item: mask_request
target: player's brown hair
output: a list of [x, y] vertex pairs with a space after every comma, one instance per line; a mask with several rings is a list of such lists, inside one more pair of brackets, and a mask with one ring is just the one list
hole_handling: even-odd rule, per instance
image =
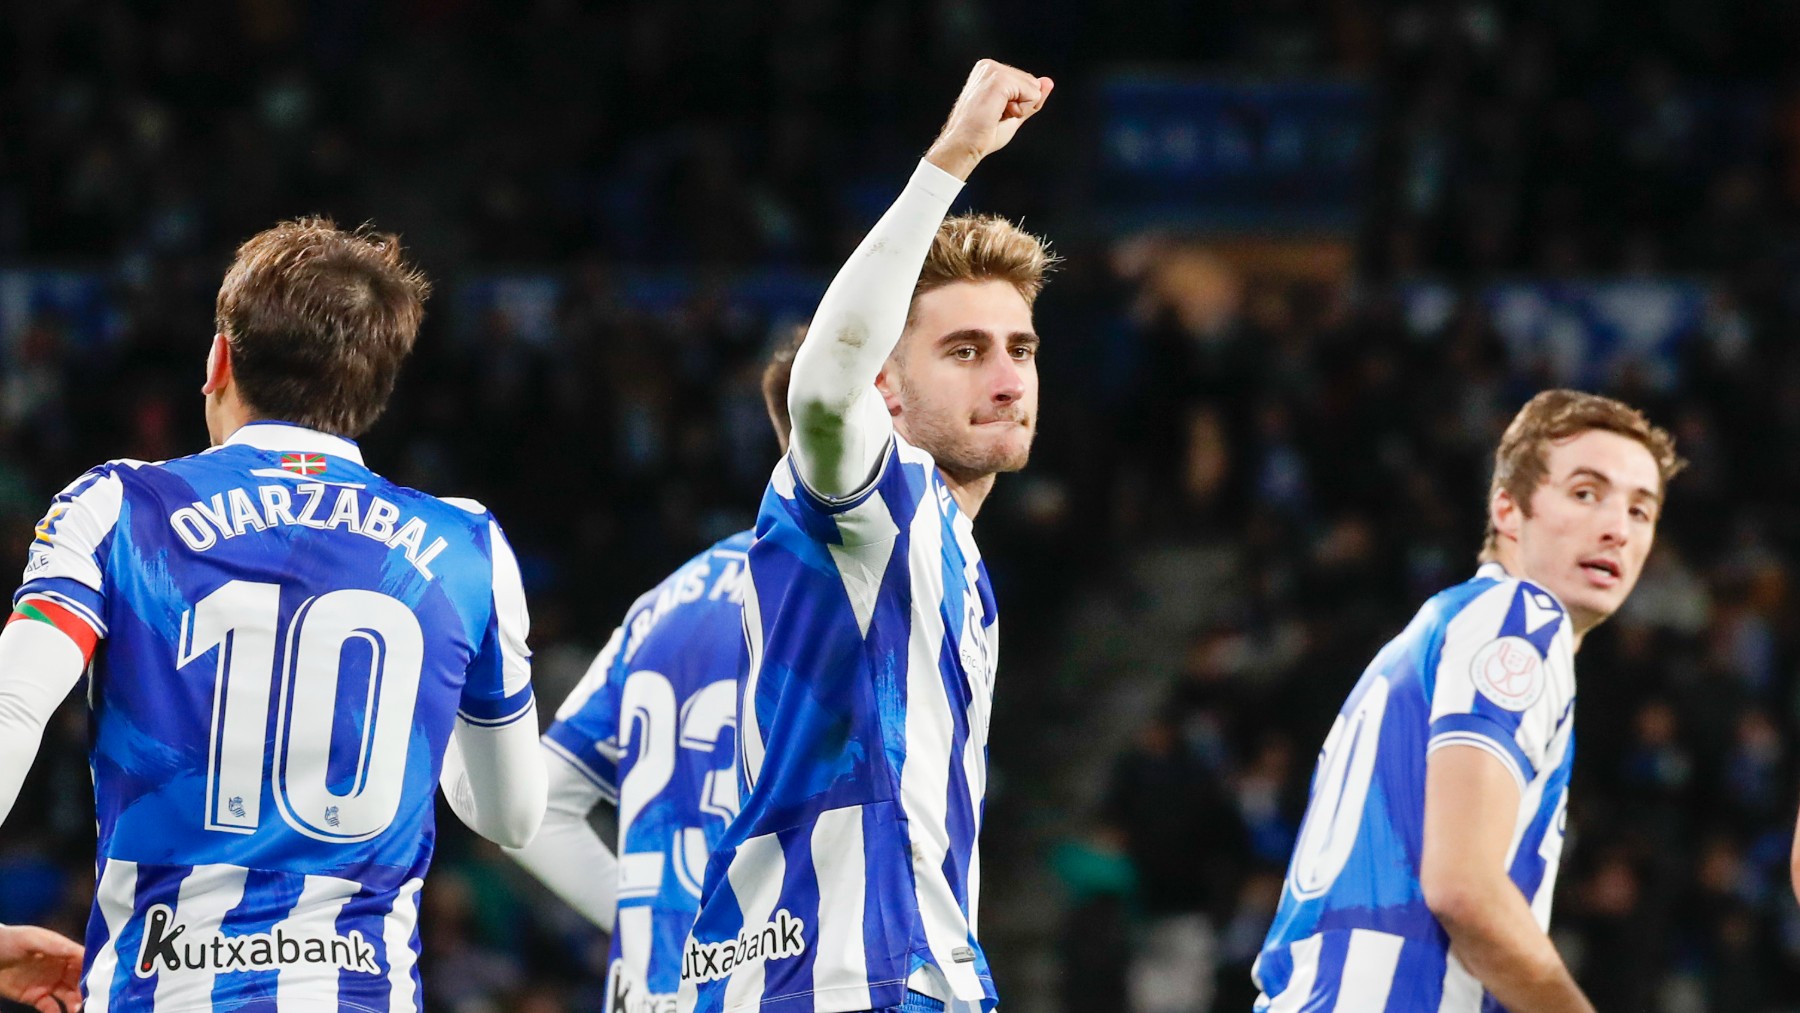
[[363, 226], [353, 231], [340, 230], [329, 218], [308, 217], [280, 223], [241, 244], [216, 299], [216, 328], [230, 343], [233, 376], [248, 407], [259, 417], [288, 421], [350, 438], [362, 435], [382, 413], [394, 388], [400, 366], [414, 345], [430, 286], [422, 273], [404, 261], [398, 237]]
[[[1531, 514], [1531, 493], [1548, 478], [1547, 445], [1592, 430], [1610, 431], [1637, 441], [1650, 452], [1656, 463], [1663, 489], [1688, 463], [1677, 455], [1672, 435], [1651, 423], [1641, 411], [1609, 397], [1574, 390], [1554, 389], [1539, 393], [1521, 408], [1506, 429], [1496, 450], [1488, 500], [1504, 488], [1527, 517]], [[1490, 513], [1480, 560], [1486, 562], [1496, 559], [1499, 537]]]
[[785, 454], [788, 448], [792, 429], [792, 421], [788, 404], [788, 391], [795, 357], [806, 335], [806, 325], [800, 324], [792, 327], [776, 341], [761, 376], [761, 389], [766, 408], [781, 450]]
[[914, 290], [913, 299], [950, 283], [1000, 280], [1012, 284], [1030, 307], [1043, 287], [1045, 275], [1058, 261], [1041, 238], [1026, 232], [1005, 218], [993, 215], [971, 214], [946, 218], [938, 229]]

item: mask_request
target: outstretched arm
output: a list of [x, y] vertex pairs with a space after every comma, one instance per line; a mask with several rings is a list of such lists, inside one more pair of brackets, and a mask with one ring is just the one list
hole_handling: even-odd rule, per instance
[[816, 312], [807, 337], [795, 356], [788, 401], [793, 421], [792, 454], [801, 479], [814, 492], [828, 498], [854, 494], [868, 483], [892, 432], [890, 417], [873, 383], [903, 334], [917, 278], [945, 213], [977, 163], [1006, 145], [1023, 122], [1042, 108], [1054, 83], [987, 59], [975, 66], [943, 129], [904, 190], [834, 278]]

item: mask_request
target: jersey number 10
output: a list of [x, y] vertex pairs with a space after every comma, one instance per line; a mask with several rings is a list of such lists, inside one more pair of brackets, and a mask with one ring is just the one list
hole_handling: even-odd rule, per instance
[[1348, 715], [1339, 715], [1322, 749], [1305, 818], [1299, 832], [1289, 877], [1289, 888], [1299, 900], [1309, 900], [1327, 892], [1348, 863], [1357, 842], [1378, 754], [1379, 738], [1391, 689], [1387, 678], [1378, 675], [1371, 679], [1360, 701]]
[[[177, 666], [183, 669], [217, 648], [204, 826], [209, 830], [251, 835], [260, 827], [264, 771], [270, 768], [274, 800], [284, 821], [300, 834], [329, 843], [368, 841], [389, 827], [397, 814], [404, 786], [407, 752], [423, 663], [423, 631], [413, 611], [394, 597], [368, 590], [341, 589], [308, 599], [295, 612], [284, 637], [278, 634], [281, 585], [232, 580], [205, 597], [183, 616]], [[344, 794], [333, 792], [329, 776], [343, 649], [355, 640], [367, 644], [370, 666], [361, 722], [345, 745], [356, 749], [354, 773]], [[277, 706], [272, 763], [268, 766], [271, 704]]]

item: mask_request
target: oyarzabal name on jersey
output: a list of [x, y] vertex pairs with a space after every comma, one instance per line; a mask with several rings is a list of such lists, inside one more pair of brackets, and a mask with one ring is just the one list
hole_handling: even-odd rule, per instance
[[[449, 545], [442, 536], [425, 543], [429, 534], [424, 520], [412, 516], [401, 523], [401, 509], [376, 495], [363, 507], [363, 490], [353, 487], [333, 487], [320, 483], [258, 485], [253, 492], [240, 486], [176, 509], [170, 516], [170, 524], [181, 541], [196, 552], [203, 552], [224, 540], [284, 525], [351, 532], [404, 552], [406, 558], [426, 579], [435, 578], [428, 565]], [[335, 488], [335, 499], [328, 495]]]
[[176, 923], [173, 912], [166, 904], [156, 904], [146, 911], [143, 939], [133, 970], [142, 979], [160, 971], [209, 971], [215, 973], [251, 972], [303, 965], [328, 965], [348, 971], [382, 975], [373, 946], [355, 929], [346, 936], [291, 935], [277, 925], [272, 932], [230, 936], [215, 933], [193, 939], [184, 939], [188, 926]]
[[703, 945], [691, 939], [683, 956], [682, 981], [705, 982], [728, 978], [735, 968], [754, 961], [788, 958], [802, 954], [806, 948], [803, 936], [804, 922], [784, 909], [777, 911], [774, 919], [758, 930], [747, 929], [740, 931], [735, 940]]

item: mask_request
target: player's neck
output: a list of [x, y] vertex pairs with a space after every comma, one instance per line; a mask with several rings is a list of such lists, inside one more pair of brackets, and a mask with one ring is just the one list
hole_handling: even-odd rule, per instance
[[940, 466], [940, 472], [959, 508], [970, 520], [974, 520], [993, 487], [996, 475], [992, 472], [980, 475], [960, 475]]
[[241, 400], [228, 392], [225, 396], [221, 396], [207, 406], [207, 426], [212, 445], [222, 445], [242, 427], [259, 419]]

